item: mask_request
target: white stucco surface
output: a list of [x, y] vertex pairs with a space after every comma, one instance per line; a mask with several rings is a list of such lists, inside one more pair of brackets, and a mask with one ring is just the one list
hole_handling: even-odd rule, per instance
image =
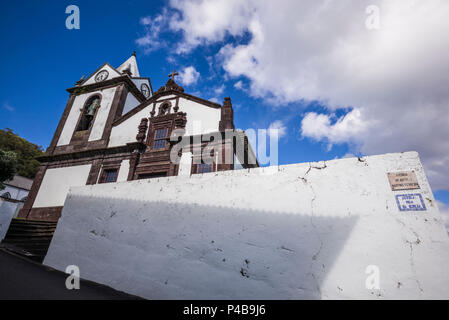
[[137, 64], [136, 57], [133, 55], [127, 59], [124, 63], [117, 68], [117, 71], [122, 72], [126, 69], [129, 69], [133, 77], [140, 77], [140, 75]]
[[[408, 299], [449, 299], [449, 239], [417, 153], [410, 152], [375, 156], [362, 159], [353, 158], [266, 168], [133, 181], [71, 188], [44, 264], [63, 271], [69, 265], [79, 265], [81, 277], [150, 299]], [[420, 186], [418, 190], [392, 192], [386, 173], [414, 169]], [[420, 193], [426, 206], [426, 211], [399, 211], [394, 195]], [[379, 270], [379, 289], [366, 287], [369, 274], [364, 273], [374, 266]]]
[[179, 112], [187, 112], [187, 118], [186, 131], [185, 135], [192, 135], [208, 133], [214, 132], [218, 131], [220, 118], [221, 118], [221, 109], [217, 109], [205, 106], [196, 102], [192, 101], [183, 98], [179, 98]]
[[0, 241], [3, 240], [6, 234], [9, 227], [11, 221], [17, 211], [17, 209], [23, 207], [23, 203], [16, 203], [10, 202], [0, 199]]
[[[191, 135], [209, 133], [218, 131], [219, 123], [221, 115], [221, 110], [209, 107], [196, 102], [181, 98], [179, 100], [179, 111], [187, 113], [186, 135]], [[110, 139], [108, 147], [113, 147], [127, 144], [128, 143], [136, 141], [136, 136], [138, 132], [138, 127], [142, 118], [150, 118], [150, 113], [153, 109], [153, 104], [151, 104], [146, 107], [134, 115], [118, 125], [112, 128]], [[159, 111], [159, 107], [166, 101], [158, 101], [156, 104], [156, 115]], [[174, 94], [169, 96], [164, 96], [163, 99], [175, 98]], [[175, 105], [175, 99], [171, 100], [173, 109]]]
[[7, 191], [11, 196], [11, 198], [17, 200], [21, 200], [27, 196], [29, 192], [29, 190], [27, 190], [19, 188], [13, 186], [5, 185], [5, 187], [4, 189], [0, 191], [0, 195], [2, 195], [6, 193]]
[[[88, 141], [100, 140], [102, 137], [106, 122], [111, 108], [115, 93], [118, 88], [114, 87], [110, 88], [99, 91], [102, 95], [101, 104], [97, 111], [97, 114], [94, 120], [93, 126], [91, 132], [89, 136]], [[89, 95], [90, 96], [93, 94]]]
[[68, 167], [47, 169], [32, 208], [44, 207], [63, 206], [67, 194], [70, 187], [75, 186], [81, 186], [86, 184], [91, 167], [90, 163], [89, 165], [85, 165]]
[[191, 172], [192, 160], [192, 152], [184, 152], [181, 156], [181, 158], [179, 162], [179, 167], [178, 176], [190, 176]]
[[104, 70], [108, 71], [108, 77], [104, 80], [108, 80], [121, 76], [121, 74], [119, 73], [110, 66], [111, 65], [106, 64], [94, 74], [92, 74], [90, 78], [88, 78], [86, 82], [82, 84], [84, 85], [82, 86], [96, 83], [95, 78], [96, 75], [100, 72]]
[[64, 126], [57, 144], [57, 146], [65, 145], [69, 144], [77, 124], [81, 112], [87, 99], [96, 94], [100, 93], [102, 96], [100, 108], [98, 108], [97, 114], [89, 137], [89, 141], [97, 140], [101, 138], [114, 96], [116, 89], [114, 86], [114, 88], [110, 88], [76, 96]]
[[127, 96], [126, 100], [122, 114], [123, 115], [125, 114], [140, 104], [140, 103], [134, 96], [130, 91]]
[[131, 79], [138, 89], [141, 91], [141, 86], [142, 84], [146, 84], [149, 87], [150, 91], [150, 97], [147, 98], [149, 98], [151, 97], [153, 93], [151, 87], [149, 80], [145, 78], [131, 78]]
[[234, 155], [234, 170], [238, 170], [243, 169], [243, 167], [239, 160], [237, 156]]
[[117, 179], [117, 182], [127, 181], [130, 167], [130, 163], [129, 160], [123, 160], [121, 163]]
[[108, 145], [109, 148], [124, 145], [136, 141], [136, 136], [138, 132], [138, 127], [140, 124], [142, 118], [148, 118], [152, 109], [152, 105], [141, 110], [123, 122], [118, 125], [112, 127], [112, 128]]

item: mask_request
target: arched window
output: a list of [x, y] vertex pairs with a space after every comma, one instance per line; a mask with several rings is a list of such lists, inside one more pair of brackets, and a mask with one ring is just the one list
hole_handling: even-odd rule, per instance
[[170, 102], [166, 102], [162, 104], [159, 109], [159, 114], [157, 115], [164, 115], [168, 113], [170, 108], [171, 104]]
[[94, 118], [97, 111], [100, 106], [100, 102], [101, 100], [100, 96], [96, 95], [89, 98], [82, 111], [81, 119], [80, 119], [77, 130], [78, 131], [90, 130], [91, 126], [92, 128]]
[[11, 198], [11, 194], [8, 192], [6, 192], [2, 194], [1, 197], [9, 199]]

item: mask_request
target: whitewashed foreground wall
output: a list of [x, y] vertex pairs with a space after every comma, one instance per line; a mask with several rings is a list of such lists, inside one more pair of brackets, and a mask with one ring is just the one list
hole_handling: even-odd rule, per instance
[[19, 208], [23, 207], [23, 203], [17, 203], [11, 202], [1, 199], [0, 200], [0, 241], [2, 241], [6, 235], [7, 232], [10, 224], [15, 214], [18, 210]]
[[[64, 209], [44, 264], [63, 270], [70, 264], [79, 266], [82, 277], [149, 299], [400, 299], [449, 298], [449, 240], [417, 153], [409, 152], [368, 157], [360, 160], [356, 158], [246, 170], [88, 186], [72, 188], [66, 200]], [[387, 177], [387, 171], [415, 170], [421, 190], [392, 192]], [[399, 211], [394, 195], [402, 193], [420, 193], [424, 200], [427, 211]], [[380, 289], [367, 289], [366, 282], [372, 278], [377, 267], [379, 271]]]

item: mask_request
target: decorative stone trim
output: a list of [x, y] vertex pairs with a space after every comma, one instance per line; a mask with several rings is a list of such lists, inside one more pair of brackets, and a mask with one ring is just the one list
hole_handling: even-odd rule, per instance
[[144, 150], [146, 147], [145, 143], [135, 142], [133, 143], [128, 143], [127, 145], [110, 148], [104, 148], [85, 150], [74, 152], [64, 153], [52, 155], [45, 155], [35, 158], [39, 161], [45, 163], [55, 162], [59, 162], [78, 159], [82, 159], [91, 158], [97, 156], [104, 156], [116, 154], [121, 153], [130, 153], [136, 150]]
[[52, 221], [58, 221], [61, 216], [62, 211], [63, 207], [61, 206], [57, 206], [59, 207], [52, 207], [32, 208], [29, 212], [29, 213], [27, 217], [27, 220], [31, 220]]
[[[101, 107], [102, 95], [99, 93], [94, 93], [88, 97], [84, 103], [77, 121], [72, 137], [70, 141], [70, 145], [80, 145], [84, 146], [88, 143], [88, 139], [95, 122], [96, 118], [98, 114], [98, 111]], [[87, 106], [91, 101], [94, 97], [98, 97], [100, 100], [100, 105], [95, 111], [95, 113], [93, 117], [91, 127], [87, 130], [80, 131], [78, 129], [80, 125], [80, 122], [83, 117], [85, 110]]]
[[116, 170], [117, 172], [116, 183], [120, 169], [120, 166], [121, 162], [112, 164], [103, 164], [100, 176], [98, 180], [99, 185], [101, 183], [106, 183], [106, 177], [107, 171], [112, 170]]
[[[186, 93], [172, 90], [166, 91], [156, 93], [149, 99], [143, 103], [137, 106], [121, 117], [115, 121], [114, 120], [113, 126], [117, 126], [148, 106], [153, 103], [154, 104], [163, 96], [170, 95], [176, 95], [178, 100], [179, 100], [179, 96], [187, 100], [193, 101], [212, 108], [216, 109], [220, 109], [221, 105]], [[179, 110], [179, 102], [177, 103], [178, 108]], [[155, 105], [153, 109], [154, 112]]]
[[100, 89], [104, 89], [115, 86], [118, 84], [122, 84], [126, 85], [127, 89], [132, 92], [135, 96], [141, 103], [147, 100], [146, 98], [141, 92], [135, 85], [134, 83], [128, 75], [124, 75], [119, 77], [118, 77], [84, 86], [78, 86], [67, 89], [66, 91], [74, 95], [78, 95], [100, 90]]
[[76, 97], [75, 95], [70, 94], [69, 99], [65, 108], [62, 116], [59, 122], [56, 130], [52, 140], [49, 146], [46, 151], [47, 154], [52, 154], [59, 140], [60, 136], [73, 105], [74, 101]]
[[148, 129], [148, 120], [147, 118], [143, 118], [142, 117], [141, 122], [138, 128], [138, 133], [136, 137], [136, 140], [141, 143], [143, 143], [144, 142], [146, 137], [146, 133]]
[[234, 122], [234, 118], [232, 105], [230, 97], [226, 97], [224, 101], [223, 106], [221, 109], [221, 119], [219, 123], [219, 131], [223, 131], [231, 129], [233, 130], [235, 129]]
[[23, 207], [19, 212], [18, 215], [19, 218], [26, 218], [28, 219], [29, 214], [31, 210], [42, 182], [44, 176], [47, 169], [47, 165], [43, 164], [39, 167], [39, 168], [36, 174], [30, 191]]

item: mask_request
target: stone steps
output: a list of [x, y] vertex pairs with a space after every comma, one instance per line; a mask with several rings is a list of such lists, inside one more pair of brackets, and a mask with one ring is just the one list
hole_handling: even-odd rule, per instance
[[38, 221], [18, 219], [13, 219], [6, 235], [0, 246], [5, 249], [25, 257], [41, 263], [44, 259], [47, 252], [56, 228], [57, 222]]

